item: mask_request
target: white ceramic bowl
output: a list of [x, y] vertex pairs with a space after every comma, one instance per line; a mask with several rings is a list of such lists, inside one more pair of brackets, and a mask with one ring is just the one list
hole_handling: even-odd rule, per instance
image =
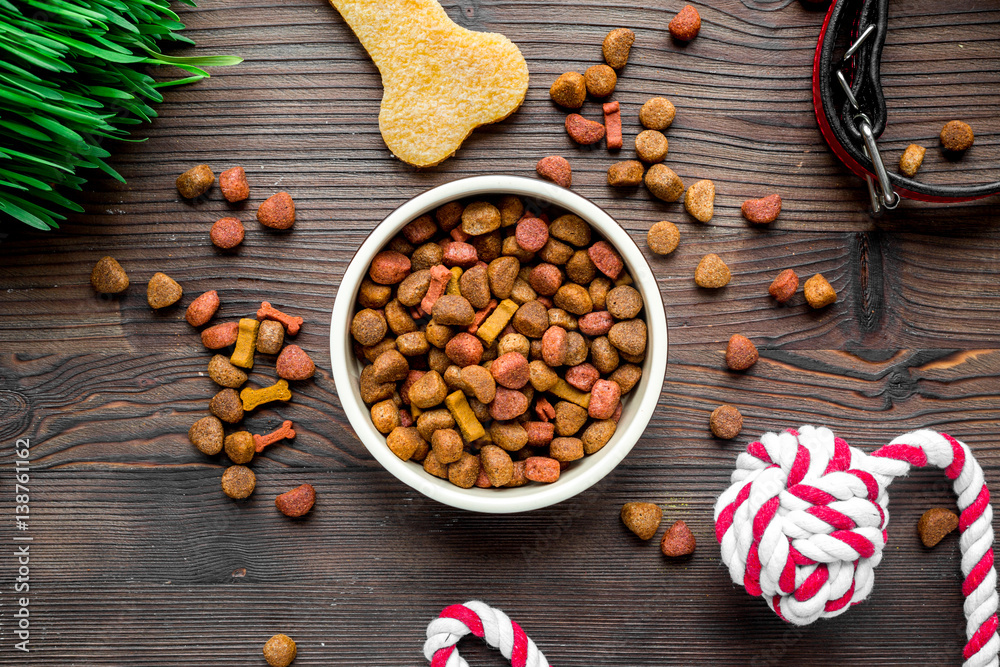
[[[371, 453], [385, 468], [403, 482], [421, 493], [442, 503], [467, 510], [490, 513], [520, 512], [545, 507], [575, 496], [603, 478], [627, 455], [642, 434], [657, 405], [665, 372], [667, 356], [667, 328], [662, 299], [655, 279], [647, 262], [626, 231], [602, 209], [579, 195], [549, 182], [521, 177], [497, 175], [465, 178], [436, 187], [404, 203], [379, 224], [363, 243], [348, 267], [340, 285], [332, 314], [331, 335], [331, 356], [333, 375], [343, 408], [354, 430]], [[553, 204], [586, 220], [619, 251], [644, 300], [648, 340], [641, 381], [625, 398], [618, 429], [608, 444], [598, 452], [577, 461], [553, 484], [530, 483], [521, 487], [499, 489], [461, 488], [425, 472], [419, 463], [399, 460], [387, 447], [384, 436], [372, 424], [369, 410], [360, 397], [359, 379], [362, 366], [354, 354], [349, 329], [355, 308], [356, 296], [372, 259], [409, 221], [448, 202], [470, 196], [510, 194]]]

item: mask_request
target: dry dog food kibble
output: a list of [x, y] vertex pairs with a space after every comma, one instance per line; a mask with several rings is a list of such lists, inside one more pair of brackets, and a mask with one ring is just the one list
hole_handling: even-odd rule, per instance
[[[572, 183], [572, 173], [569, 161], [560, 156], [549, 156], [539, 160], [536, 166], [536, 171], [540, 177], [553, 182], [568, 189]], [[504, 214], [501, 210], [501, 218]]]
[[647, 234], [647, 245], [652, 252], [659, 255], [667, 255], [674, 251], [678, 246], [680, 238], [679, 230], [674, 223], [667, 221], [660, 221], [651, 226]]
[[242, 499], [247, 497], [253, 492], [256, 482], [256, 477], [252, 470], [242, 465], [232, 465], [224, 471], [221, 481], [222, 488], [225, 494], [231, 498], [236, 499]]
[[248, 377], [243, 371], [232, 365], [228, 358], [222, 355], [215, 354], [208, 364], [208, 373], [210, 378], [217, 384], [221, 386], [235, 389], [240, 387], [247, 381]]
[[655, 197], [668, 202], [676, 202], [684, 193], [685, 189], [682, 181], [673, 170], [660, 163], [652, 165], [646, 173], [644, 180], [647, 188]]
[[606, 63], [612, 68], [617, 70], [623, 68], [626, 64], [628, 60], [631, 48], [635, 39], [635, 35], [632, 30], [625, 28], [620, 28], [612, 30], [608, 33], [603, 42], [602, 47], [603, 55]]
[[746, 200], [741, 207], [741, 212], [745, 219], [750, 222], [756, 224], [768, 224], [774, 221], [778, 216], [781, 210], [782, 201], [780, 195], [776, 194], [772, 194], [760, 199], [752, 200]]
[[[359, 288], [357, 308], [349, 327], [362, 368], [359, 388], [377, 430], [386, 435], [386, 447], [402, 460], [418, 462], [430, 474], [465, 488], [501, 488], [556, 481], [566, 465], [602, 449], [613, 437], [622, 409], [622, 397], [639, 383], [647, 342], [643, 300], [615, 247], [597, 236], [587, 222], [573, 214], [555, 215], [526, 207], [514, 197], [465, 203], [454, 202], [411, 222], [397, 238], [373, 258], [368, 280]], [[427, 244], [444, 250], [418, 269], [412, 258]], [[278, 356], [278, 375], [293, 380], [284, 370], [283, 357], [299, 354], [291, 345]]]
[[180, 194], [187, 199], [193, 199], [205, 193], [211, 186], [214, 182], [215, 178], [214, 174], [208, 165], [202, 164], [188, 170], [179, 176], [176, 180], [176, 186]]
[[201, 326], [208, 322], [216, 313], [220, 305], [220, 300], [216, 290], [210, 290], [196, 298], [189, 306], [186, 312], [185, 318], [189, 324], [196, 327]]
[[291, 393], [289, 389], [287, 381], [283, 379], [279, 379], [275, 384], [265, 388], [253, 389], [247, 388], [242, 390], [239, 395], [242, 402], [242, 407], [244, 411], [251, 411], [264, 404], [275, 401], [287, 401], [291, 399]]
[[668, 30], [675, 39], [686, 42], [692, 40], [698, 35], [701, 25], [700, 15], [694, 7], [690, 5], [686, 5], [668, 24]]
[[606, 142], [608, 150], [616, 150], [621, 148], [623, 144], [622, 128], [620, 108], [620, 104], [617, 100], [603, 104], [603, 108], [606, 134]]
[[642, 183], [644, 171], [642, 163], [634, 160], [630, 160], [613, 164], [608, 170], [607, 175], [607, 180], [609, 186], [616, 187], [633, 187]]
[[964, 152], [972, 146], [974, 141], [974, 134], [970, 125], [962, 121], [956, 120], [952, 120], [945, 124], [940, 133], [940, 139], [942, 147], [946, 152], [957, 153]]
[[276, 372], [279, 377], [288, 380], [299, 381], [307, 379], [314, 375], [316, 368], [314, 363], [308, 355], [297, 345], [287, 345], [280, 353], [276, 361]]
[[244, 410], [238, 394], [233, 388], [225, 388], [216, 394], [211, 400], [209, 406], [210, 412], [224, 422], [231, 424], [237, 423], [243, 418]]
[[256, 349], [256, 340], [260, 322], [252, 318], [242, 318], [238, 324], [238, 334], [235, 343], [235, 348], [230, 360], [233, 365], [252, 370], [254, 361], [254, 353]]
[[206, 416], [195, 422], [189, 430], [188, 435], [190, 441], [198, 450], [207, 455], [216, 455], [222, 451], [224, 444], [224, 431], [222, 423], [216, 416]]
[[729, 340], [725, 354], [725, 360], [728, 367], [732, 370], [743, 371], [748, 369], [756, 363], [759, 357], [757, 349], [751, 341], [745, 336], [738, 334], [733, 334]]
[[226, 436], [224, 443], [224, 448], [227, 455], [233, 463], [240, 464], [244, 464], [248, 463], [252, 460], [255, 453], [253, 435], [246, 431], [239, 431]]
[[583, 105], [587, 91], [585, 77], [577, 72], [566, 72], [558, 77], [550, 88], [550, 97], [557, 104], [566, 108], [577, 109]]
[[623, 505], [620, 514], [621, 520], [627, 528], [642, 540], [649, 540], [655, 535], [661, 523], [662, 517], [662, 509], [653, 503], [639, 502], [628, 502]]
[[647, 129], [639, 133], [635, 139], [635, 147], [637, 155], [642, 162], [651, 163], [663, 162], [668, 152], [668, 140], [660, 131]]
[[129, 278], [119, 263], [109, 255], [100, 259], [96, 264], [91, 274], [91, 283], [97, 293], [108, 294], [119, 294], [129, 287]]
[[596, 143], [605, 137], [605, 128], [603, 124], [589, 120], [578, 114], [570, 114], [566, 117], [565, 124], [566, 130], [572, 140], [581, 145], [588, 145]]
[[277, 354], [281, 351], [284, 341], [285, 330], [281, 323], [272, 320], [265, 320], [260, 323], [256, 342], [257, 352], [264, 354]]
[[614, 91], [617, 81], [617, 76], [614, 70], [610, 66], [603, 64], [598, 64], [587, 69], [584, 75], [587, 92], [592, 96], [596, 98], [603, 98], [611, 95]]
[[794, 270], [790, 269], [786, 269], [779, 274], [774, 280], [769, 287], [769, 294], [773, 297], [780, 303], [785, 303], [792, 297], [797, 289], [800, 280]]
[[917, 525], [918, 534], [924, 546], [930, 548], [935, 546], [950, 533], [959, 527], [959, 517], [947, 508], [941, 507], [928, 509], [921, 517]]
[[685, 196], [684, 205], [687, 212], [701, 222], [709, 222], [714, 214], [714, 209], [715, 187], [713, 182], [709, 180], [700, 180], [691, 185], [687, 190]]
[[286, 192], [280, 192], [266, 199], [259, 207], [257, 213], [257, 220], [263, 225], [274, 229], [283, 230], [289, 229], [295, 223], [295, 205], [290, 195]]
[[715, 409], [710, 416], [710, 429], [715, 436], [721, 439], [732, 439], [738, 436], [742, 429], [743, 421], [742, 415], [735, 406], [727, 405], [722, 405]]
[[664, 534], [661, 540], [661, 552], [668, 557], [681, 557], [689, 555], [695, 551], [696, 543], [694, 536], [684, 521], [680, 520], [673, 524]]
[[648, 129], [660, 131], [664, 130], [670, 126], [674, 119], [676, 111], [674, 106], [668, 99], [661, 97], [654, 97], [643, 104], [639, 115], [641, 124]]
[[295, 658], [297, 654], [297, 650], [295, 642], [289, 637], [283, 634], [276, 634], [269, 639], [265, 644], [263, 648], [263, 654], [267, 662], [270, 667], [288, 667]]
[[899, 162], [900, 171], [905, 175], [911, 177], [915, 176], [923, 161], [927, 149], [916, 144], [910, 144], [901, 156]]
[[222, 172], [219, 176], [219, 180], [220, 188], [227, 201], [232, 202], [242, 201], [248, 198], [249, 194], [249, 186], [246, 177], [245, 171], [241, 166], [236, 166]]
[[829, 305], [835, 302], [837, 297], [836, 293], [832, 286], [822, 274], [816, 274], [807, 280], [804, 285], [804, 289], [805, 297], [810, 306], [815, 309], [819, 309]]
[[[278, 510], [283, 514], [290, 517], [301, 517], [308, 513], [312, 508], [315, 502], [316, 496], [315, 489], [309, 484], [303, 484], [298, 487], [279, 495], [275, 499], [275, 504]], [[294, 641], [292, 644], [292, 652], [294, 658]]]
[[150, 307], [156, 309], [164, 308], [174, 304], [183, 296], [183, 291], [180, 285], [173, 279], [163, 273], [159, 272], [154, 274], [148, 283], [147, 288], [147, 300]]
[[698, 286], [705, 288], [715, 289], [723, 287], [728, 284], [731, 279], [731, 273], [728, 267], [717, 254], [711, 253], [702, 258], [696, 268], [695, 275], [695, 281]]
[[234, 344], [238, 338], [239, 325], [236, 321], [217, 324], [202, 331], [201, 336], [202, 343], [207, 349], [214, 350], [224, 348]]
[[215, 222], [210, 231], [210, 241], [217, 247], [221, 249], [231, 249], [239, 245], [244, 239], [245, 233], [245, 229], [242, 223], [238, 218], [232, 217], [223, 217]]

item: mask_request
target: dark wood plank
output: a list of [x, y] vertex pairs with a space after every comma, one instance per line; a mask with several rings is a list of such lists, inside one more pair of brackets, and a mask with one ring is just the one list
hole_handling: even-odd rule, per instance
[[[995, 199], [955, 206], [904, 205], [878, 222], [867, 217], [863, 185], [832, 159], [812, 118], [809, 75], [822, 9], [802, 2], [702, 2], [703, 34], [687, 47], [671, 42], [665, 25], [681, 4], [465, 0], [443, 2], [450, 15], [469, 29], [502, 31], [521, 46], [533, 75], [525, 106], [504, 123], [475, 132], [456, 157], [431, 170], [417, 171], [389, 157], [377, 129], [379, 74], [336, 12], [323, 2], [293, 2], [215, 3], [180, 10], [201, 53], [238, 53], [248, 60], [195, 86], [168, 89], [155, 123], [138, 130], [145, 143], [115, 145], [113, 163], [129, 184], [97, 179], [85, 196], [87, 211], [51, 235], [7, 228], [0, 242], [0, 439], [32, 438], [33, 640], [39, 649], [16, 664], [171, 665], [260, 663], [260, 646], [273, 632], [286, 631], [300, 642], [298, 665], [420, 664], [425, 625], [445, 605], [479, 597], [511, 613], [557, 665], [724, 665], [956, 665], [963, 643], [958, 541], [953, 535], [932, 551], [919, 545], [913, 526], [925, 508], [955, 503], [943, 475], [923, 470], [893, 484], [889, 544], [870, 599], [841, 618], [796, 630], [729, 582], [712, 535], [711, 509], [745, 443], [765, 430], [821, 422], [866, 451], [920, 426], [944, 429], [972, 446], [993, 486], [1000, 483], [1000, 281], [1000, 214]], [[537, 159], [563, 153], [574, 166], [574, 190], [606, 208], [643, 248], [645, 232], [658, 219], [678, 222], [683, 244], [670, 258], [647, 257], [660, 281], [670, 327], [670, 359], [658, 411], [628, 459], [593, 489], [556, 507], [517, 516], [478, 516], [438, 505], [400, 484], [377, 464], [350, 431], [330, 376], [329, 316], [343, 272], [361, 240], [393, 208], [425, 189], [461, 176], [494, 173], [533, 175]], [[880, 142], [890, 163], [912, 141], [929, 147], [920, 177], [943, 183], [1000, 179], [1000, 10], [970, 0], [893, 2], [883, 70], [891, 124]], [[218, 491], [222, 462], [194, 452], [184, 435], [214, 390], [204, 371], [209, 356], [183, 318], [183, 307], [207, 288], [220, 290], [223, 320], [245, 316], [265, 299], [307, 318], [297, 340], [318, 362], [317, 378], [296, 387], [293, 402], [247, 418], [250, 430], [263, 431], [292, 418], [300, 436], [254, 462], [260, 486], [251, 500], [234, 504]], [[623, 24], [639, 37], [618, 88], [627, 142], [638, 132], [637, 108], [651, 95], [667, 95], [678, 107], [667, 161], [687, 181], [710, 177], [717, 185], [716, 217], [707, 226], [640, 190], [616, 193], [604, 184], [607, 166], [632, 155], [572, 147], [546, 91], [554, 76], [598, 62], [603, 34]], [[700, 543], [692, 560], [673, 564], [626, 532], [617, 516], [623, 501], [660, 502], [668, 520], [687, 520]], [[253, 189], [249, 205], [228, 207], [215, 190], [201, 202], [181, 202], [172, 183], [178, 173], [198, 162], [246, 166]], [[813, 313], [799, 296], [777, 307], [765, 292], [775, 273], [786, 267], [827, 276], [840, 293], [836, 306]], [[298, 203], [299, 220], [290, 234], [267, 233], [251, 221], [258, 201], [286, 188]], [[105, 253], [121, 259], [134, 283], [123, 297], [97, 298], [88, 285], [90, 268]], [[246, 244], [235, 255], [219, 255], [208, 242], [208, 225], [231, 210], [249, 223]], [[976, 129], [976, 145], [961, 161], [946, 161], [936, 147], [937, 131], [950, 118], [963, 118]], [[272, 507], [273, 496], [306, 480], [320, 493], [316, 510], [304, 521], [288, 522]], [[776, 190], [785, 200], [782, 218], [768, 230], [749, 229], [738, 214], [741, 201]], [[145, 281], [161, 269], [183, 282], [182, 307], [153, 315], [145, 304]], [[727, 289], [711, 294], [693, 286], [693, 268], [707, 251], [721, 254], [736, 276]], [[735, 331], [757, 342], [762, 360], [746, 375], [724, 370], [721, 350]], [[738, 405], [747, 420], [743, 437], [730, 443], [710, 437], [708, 413], [722, 402]], [[500, 658], [474, 643], [462, 642], [471, 664], [500, 664]], [[0, 447], [0, 488], [6, 488], [13, 451]], [[0, 664], [10, 653], [6, 623], [0, 623]], [[264, 384], [271, 372], [265, 362], [252, 378]]]

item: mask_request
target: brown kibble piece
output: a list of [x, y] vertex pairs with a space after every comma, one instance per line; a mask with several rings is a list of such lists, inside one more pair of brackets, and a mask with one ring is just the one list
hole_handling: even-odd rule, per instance
[[475, 317], [475, 312], [468, 300], [461, 296], [445, 294], [436, 301], [432, 309], [432, 317], [437, 324], [448, 326], [454, 325], [461, 326], [471, 325]]
[[244, 412], [243, 405], [238, 393], [232, 388], [225, 388], [219, 392], [211, 399], [209, 407], [211, 413], [224, 422], [231, 424], [235, 424], [243, 418]]
[[276, 361], [276, 372], [279, 377], [287, 380], [298, 381], [310, 378], [314, 375], [316, 368], [314, 363], [305, 351], [297, 345], [292, 344], [285, 347], [280, 353]]
[[633, 364], [626, 364], [619, 367], [613, 371], [608, 379], [617, 383], [621, 389], [622, 394], [626, 394], [636, 386], [641, 378], [642, 374], [642, 370], [640, 366]]
[[773, 297], [780, 303], [785, 303], [792, 297], [797, 289], [800, 280], [794, 270], [790, 269], [785, 269], [774, 280], [769, 287], [769, 294]]
[[566, 72], [558, 77], [550, 88], [550, 97], [557, 104], [566, 108], [577, 109], [583, 105], [587, 93], [585, 77], [577, 72]]
[[379, 432], [385, 435], [391, 432], [393, 429], [402, 425], [402, 421], [399, 410], [394, 401], [390, 399], [385, 399], [374, 404], [371, 408], [370, 413], [373, 424]]
[[263, 648], [263, 654], [270, 667], [288, 667], [295, 658], [297, 653], [296, 644], [291, 638], [283, 634], [276, 634], [269, 639], [265, 644]]
[[463, 452], [459, 460], [448, 465], [448, 479], [457, 486], [467, 489], [472, 487], [479, 476], [480, 468], [480, 458], [467, 452]]
[[417, 450], [423, 440], [416, 427], [405, 427], [399, 426], [392, 430], [387, 437], [387, 446], [397, 457], [404, 461], [409, 460]]
[[642, 183], [644, 171], [644, 167], [639, 161], [632, 160], [615, 163], [609, 167], [607, 174], [607, 182], [609, 186], [616, 187], [633, 187]]
[[659, 255], [666, 255], [671, 253], [677, 248], [680, 238], [679, 230], [674, 223], [667, 221], [661, 221], [652, 225], [647, 234], [647, 245], [652, 252]]
[[660, 131], [647, 129], [639, 133], [635, 139], [635, 150], [640, 160], [647, 163], [655, 163], [662, 162], [665, 158], [668, 152], [669, 145], [667, 139]]
[[742, 416], [738, 409], [730, 405], [722, 405], [713, 410], [710, 417], [710, 429], [715, 436], [721, 439], [729, 440], [738, 436], [742, 430], [743, 422]]
[[636, 289], [629, 285], [621, 285], [610, 290], [606, 298], [606, 307], [608, 312], [615, 318], [620, 320], [631, 319], [637, 316], [642, 309], [643, 305], [642, 297]]
[[642, 540], [649, 540], [655, 535], [662, 521], [662, 509], [653, 503], [639, 502], [628, 502], [623, 505], [620, 514], [621, 520], [627, 528]]
[[165, 274], [157, 271], [152, 277], [148, 283], [147, 288], [147, 301], [150, 307], [156, 309], [164, 308], [173, 305], [181, 298], [183, 291], [180, 285], [174, 280]]
[[899, 162], [900, 171], [905, 175], [911, 177], [915, 176], [921, 166], [927, 149], [916, 144], [910, 144], [901, 156]]
[[461, 459], [464, 448], [462, 439], [458, 432], [451, 428], [444, 428], [433, 431], [431, 438], [431, 446], [435, 456], [440, 463], [449, 464], [457, 461]]
[[228, 202], [237, 202], [247, 199], [249, 195], [249, 186], [246, 177], [245, 170], [240, 166], [236, 166], [222, 172], [219, 176], [219, 181], [220, 189]]
[[554, 303], [556, 307], [578, 316], [585, 315], [593, 310], [593, 304], [587, 289], [580, 285], [572, 283], [568, 283], [561, 286], [554, 296]]
[[217, 384], [221, 386], [235, 389], [240, 387], [247, 381], [248, 377], [246, 373], [234, 366], [225, 355], [215, 354], [208, 364], [208, 373], [210, 378]]
[[570, 187], [572, 183], [572, 172], [569, 161], [560, 156], [553, 155], [542, 158], [536, 165], [536, 171], [539, 176], [556, 184], [566, 188]]
[[684, 193], [684, 184], [674, 171], [660, 163], [649, 168], [644, 178], [647, 189], [656, 197], [666, 202], [676, 202]]
[[448, 389], [441, 375], [435, 371], [429, 371], [423, 375], [410, 387], [409, 394], [410, 401], [413, 406], [422, 410], [433, 408], [441, 404], [447, 395]]
[[265, 320], [260, 323], [256, 344], [257, 351], [264, 354], [277, 354], [281, 351], [284, 341], [285, 329], [281, 323], [273, 320]]
[[[283, 514], [289, 517], [301, 517], [308, 513], [312, 508], [315, 502], [316, 496], [315, 489], [309, 484], [303, 484], [298, 487], [279, 495], [275, 499], [275, 504], [278, 510]], [[293, 643], [293, 656], [294, 658], [294, 641]]]
[[618, 28], [609, 32], [603, 41], [602, 48], [604, 59], [609, 66], [617, 70], [623, 68], [626, 64], [628, 60], [631, 48], [635, 39], [635, 35], [632, 30], [625, 28]]
[[709, 180], [700, 180], [691, 185], [687, 190], [685, 196], [684, 205], [687, 212], [701, 222], [709, 222], [713, 216], [714, 210], [715, 187], [713, 182]]
[[247, 431], [238, 431], [227, 436], [224, 441], [224, 448], [227, 455], [235, 464], [244, 464], [248, 463], [252, 460], [255, 453], [254, 441], [252, 434]]
[[241, 244], [245, 236], [245, 229], [243, 224], [238, 218], [232, 217], [223, 217], [215, 222], [210, 231], [210, 241], [217, 247], [221, 249], [231, 249]]
[[222, 488], [225, 494], [231, 498], [236, 499], [243, 499], [249, 496], [254, 490], [256, 481], [255, 475], [252, 470], [242, 465], [234, 465], [229, 467], [224, 471], [221, 482]]
[[835, 302], [837, 297], [835, 290], [822, 274], [816, 274], [807, 280], [804, 285], [804, 289], [805, 297], [810, 306], [815, 309], [819, 309], [829, 305]]
[[610, 343], [621, 352], [629, 355], [638, 356], [645, 352], [647, 339], [647, 328], [644, 320], [634, 319], [615, 323], [609, 332], [607, 337]]
[[214, 182], [215, 178], [214, 174], [208, 165], [202, 164], [185, 171], [176, 180], [176, 186], [179, 192], [184, 198], [191, 199], [195, 198], [205, 193], [211, 186]]
[[701, 25], [701, 19], [699, 14], [695, 8], [691, 5], [687, 5], [668, 23], [668, 30], [675, 39], [686, 42], [693, 40], [699, 33]]
[[553, 220], [549, 228], [549, 233], [553, 237], [576, 247], [583, 247], [589, 245], [591, 238], [591, 232], [590, 225], [580, 217], [574, 214], [565, 214]]
[[257, 213], [257, 220], [263, 225], [274, 229], [285, 230], [293, 226], [296, 218], [294, 202], [288, 192], [279, 192], [265, 200], [259, 207]]
[[661, 97], [654, 97], [643, 104], [639, 115], [640, 121], [645, 128], [653, 130], [662, 131], [669, 127], [672, 123], [675, 116], [676, 110], [673, 104], [665, 98]]
[[503, 449], [494, 445], [486, 445], [481, 448], [480, 453], [481, 464], [492, 486], [497, 487], [506, 485], [511, 479], [513, 475], [513, 462], [509, 454]]
[[414, 246], [418, 246], [432, 239], [438, 230], [437, 224], [430, 214], [424, 214], [415, 219], [403, 227], [402, 232], [403, 236]]
[[959, 517], [948, 509], [943, 507], [936, 507], [926, 511], [919, 520], [917, 527], [920, 538], [925, 547], [934, 547], [947, 535], [959, 527]]
[[711, 253], [701, 259], [695, 271], [695, 281], [697, 285], [704, 288], [715, 289], [723, 287], [729, 283], [731, 279], [731, 273], [728, 267], [718, 255]]
[[207, 455], [216, 455], [222, 451], [224, 444], [224, 429], [221, 421], [216, 416], [206, 416], [196, 421], [190, 428], [188, 435], [190, 441], [198, 450]]
[[584, 454], [589, 455], [595, 453], [604, 447], [610, 440], [613, 436], [616, 430], [617, 424], [616, 417], [611, 419], [592, 422], [584, 431], [581, 437], [584, 449]]
[[368, 347], [374, 345], [382, 340], [385, 336], [388, 330], [388, 326], [384, 316], [378, 311], [371, 309], [364, 309], [355, 314], [351, 326], [351, 331], [352, 335], [359, 344]]
[[745, 336], [738, 334], [733, 334], [729, 340], [725, 354], [725, 360], [729, 369], [739, 371], [743, 371], [748, 369], [758, 361], [759, 355], [757, 350], [753, 343]]
[[204, 325], [215, 315], [220, 305], [220, 300], [216, 290], [210, 290], [197, 297], [189, 306], [186, 311], [185, 318], [189, 324], [196, 327]]
[[467, 299], [474, 309], [482, 309], [487, 306], [491, 298], [487, 275], [487, 264], [479, 263], [462, 273], [458, 281], [460, 294]]
[[93, 287], [98, 293], [107, 294], [119, 294], [129, 287], [129, 278], [121, 266], [113, 257], [107, 256], [100, 259], [95, 265], [92, 271], [90, 280]]
[[500, 228], [501, 218], [499, 209], [491, 203], [483, 201], [475, 201], [466, 206], [461, 215], [461, 228], [467, 235], [476, 236], [489, 233]]
[[665, 556], [672, 557], [680, 557], [690, 555], [695, 551], [696, 545], [695, 538], [683, 520], [675, 522], [666, 532], [661, 540], [661, 551]]
[[582, 442], [579, 438], [573, 437], [559, 437], [552, 440], [549, 447], [549, 456], [554, 459], [561, 462], [568, 462], [581, 459], [584, 455], [584, 450]]
[[204, 346], [208, 349], [220, 349], [226, 347], [235, 343], [238, 336], [238, 322], [227, 322], [214, 325], [206, 329], [201, 332], [201, 339]]
[[756, 224], [768, 224], [772, 222], [777, 218], [781, 211], [782, 201], [780, 195], [776, 194], [772, 194], [762, 198], [753, 200], [746, 200], [741, 207], [741, 212], [744, 218], [750, 222]]
[[587, 92], [592, 96], [596, 98], [603, 98], [611, 95], [614, 91], [617, 81], [617, 76], [614, 69], [604, 64], [599, 64], [589, 67], [586, 71], [584, 75]]
[[519, 307], [514, 314], [511, 321], [515, 330], [529, 338], [540, 338], [548, 328], [548, 310], [539, 300], [532, 300]]
[[[533, 422], [529, 422], [523, 425], [515, 421], [509, 422], [493, 421], [490, 427], [490, 436], [494, 444], [508, 451], [519, 451], [526, 445], [533, 441], [530, 433], [534, 433], [536, 438], [541, 437], [537, 429], [533, 427], [533, 431], [529, 432], [529, 428]], [[551, 432], [548, 439], [551, 440]]]
[[375, 283], [369, 278], [365, 277], [362, 282], [358, 295], [358, 301], [364, 308], [377, 309], [383, 308], [392, 298], [392, 287], [385, 285], [379, 285]]
[[945, 124], [940, 133], [940, 139], [943, 149], [947, 152], [957, 153], [966, 151], [973, 145], [974, 139], [974, 134], [970, 125], [962, 121], [956, 120], [952, 120]]
[[578, 114], [570, 114], [566, 117], [565, 124], [566, 130], [571, 139], [577, 143], [583, 145], [590, 145], [598, 142], [605, 137], [605, 128], [603, 124], [589, 120]]

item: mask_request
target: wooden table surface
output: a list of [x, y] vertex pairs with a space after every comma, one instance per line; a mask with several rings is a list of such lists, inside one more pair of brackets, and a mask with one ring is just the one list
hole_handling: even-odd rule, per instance
[[[930, 426], [953, 434], [972, 446], [993, 486], [1000, 489], [1000, 214], [996, 198], [960, 207], [906, 203], [882, 221], [868, 217], [863, 185], [834, 160], [818, 134], [810, 102], [810, 67], [824, 8], [797, 2], [701, 1], [702, 34], [686, 47], [671, 42], [665, 26], [681, 2], [445, 1], [449, 16], [470, 29], [502, 31], [521, 47], [532, 75], [527, 101], [509, 120], [474, 133], [454, 159], [420, 172], [389, 157], [378, 132], [379, 74], [337, 13], [321, 0], [218, 1], [179, 10], [201, 53], [237, 53], [247, 60], [196, 85], [169, 89], [156, 122], [137, 131], [144, 143], [114, 145], [114, 163], [129, 185], [99, 179], [85, 196], [87, 212], [47, 235], [10, 227], [0, 244], [0, 492], [8, 519], [13, 511], [14, 441], [28, 437], [31, 447], [30, 654], [14, 652], [13, 526], [6, 518], [0, 531], [0, 663], [14, 665], [259, 665], [262, 642], [278, 631], [299, 641], [298, 665], [420, 665], [425, 624], [446, 605], [479, 597], [518, 619], [555, 665], [958, 665], [964, 640], [957, 536], [928, 551], [919, 544], [914, 525], [925, 508], [955, 503], [941, 473], [923, 470], [892, 486], [890, 538], [871, 598], [842, 617], [797, 630], [730, 583], [713, 536], [712, 508], [743, 445], [762, 432], [805, 423], [824, 424], [867, 452], [908, 430]], [[539, 157], [561, 153], [573, 163], [574, 190], [609, 210], [642, 246], [649, 224], [665, 218], [679, 224], [683, 240], [674, 255], [650, 259], [664, 296], [670, 329], [669, 363], [657, 413], [631, 455], [599, 484], [569, 502], [520, 516], [481, 516], [441, 506], [406, 488], [375, 463], [349, 428], [330, 375], [329, 314], [345, 267], [368, 232], [392, 209], [426, 188], [471, 174], [532, 174]], [[994, 2], [903, 0], [893, 3], [883, 70], [891, 121], [880, 145], [891, 164], [911, 141], [929, 148], [920, 177], [937, 182], [1000, 180], [1000, 7]], [[213, 392], [199, 338], [183, 320], [183, 306], [209, 288], [222, 296], [221, 320], [246, 316], [264, 299], [306, 317], [297, 342], [316, 359], [320, 372], [286, 405], [259, 412], [245, 422], [258, 433], [291, 418], [300, 436], [257, 460], [258, 490], [247, 502], [232, 502], [218, 491], [223, 462], [194, 452], [185, 435]], [[638, 39], [618, 84], [627, 146], [638, 130], [637, 109], [649, 96], [666, 95], [678, 108], [667, 161], [687, 182], [710, 177], [717, 187], [715, 218], [697, 224], [677, 205], [656, 201], [643, 189], [618, 193], [605, 185], [606, 168], [621, 156], [572, 146], [547, 90], [557, 74], [598, 64], [604, 33], [620, 25], [634, 29]], [[670, 562], [622, 528], [618, 508], [630, 499], [658, 502], [668, 522], [685, 519], [700, 544], [690, 561]], [[180, 200], [173, 184], [178, 173], [203, 161], [217, 170], [244, 164], [253, 189], [248, 206], [227, 206], [216, 189], [195, 203]], [[781, 308], [766, 295], [772, 276], [790, 266], [804, 278], [821, 271], [839, 292], [836, 305], [812, 312], [800, 296]], [[258, 201], [281, 188], [295, 197], [299, 219], [291, 233], [273, 234], [251, 221]], [[96, 297], [87, 281], [95, 260], [110, 253], [123, 263], [134, 284], [121, 298]], [[954, 117], [973, 124], [977, 143], [960, 162], [945, 161], [935, 141], [941, 125]], [[208, 239], [209, 224], [231, 210], [249, 224], [245, 243], [235, 255], [216, 253]], [[186, 289], [181, 307], [154, 314], [146, 305], [144, 284], [156, 270], [168, 273]], [[316, 486], [319, 500], [307, 519], [291, 522], [274, 510], [273, 496], [304, 481]], [[785, 200], [781, 218], [768, 230], [751, 229], [738, 214], [742, 200], [774, 192]], [[733, 283], [717, 293], [696, 289], [691, 276], [700, 256], [717, 252], [734, 271]], [[755, 340], [762, 360], [746, 375], [724, 371], [722, 349], [737, 331]], [[710, 437], [707, 415], [725, 401], [745, 414], [745, 434], [731, 443]], [[467, 640], [461, 647], [475, 665], [501, 665], [500, 657]]]

